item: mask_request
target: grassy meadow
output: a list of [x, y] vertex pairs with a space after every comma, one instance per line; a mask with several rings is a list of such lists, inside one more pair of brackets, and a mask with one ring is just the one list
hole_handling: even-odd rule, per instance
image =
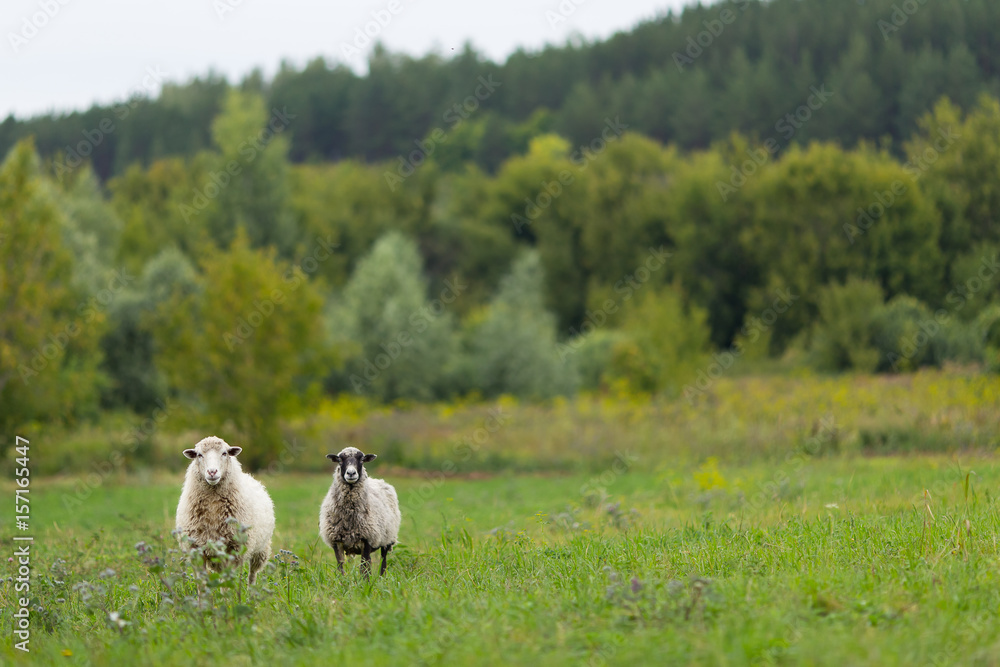
[[[170, 532], [182, 480], [180, 461], [156, 466], [124, 465], [109, 473], [57, 470], [32, 476], [32, 653], [14, 651], [8, 638], [0, 652], [2, 663], [75, 665], [272, 664], [706, 664], [942, 664], [1000, 664], [1000, 570], [997, 441], [1000, 383], [988, 377], [922, 372], [905, 378], [740, 378], [721, 381], [696, 402], [612, 394], [532, 406], [512, 402], [371, 410], [328, 405], [307, 422], [289, 425], [296, 456], [281, 469], [260, 474], [276, 504], [275, 556], [256, 587], [237, 591], [229, 577], [201, 577], [177, 556]], [[317, 537], [317, 514], [330, 477], [307, 461], [348, 440], [381, 455], [369, 471], [397, 486], [404, 514], [400, 545], [391, 553], [387, 576], [363, 581], [355, 557], [346, 576], [338, 575], [333, 554]], [[9, 628], [15, 603], [13, 562], [0, 561], [0, 619]], [[179, 448], [185, 436], [164, 426], [151, 440], [151, 459]], [[39, 468], [50, 467], [59, 445], [37, 437], [31, 444]], [[495, 428], [488, 421], [499, 407], [505, 423]]]

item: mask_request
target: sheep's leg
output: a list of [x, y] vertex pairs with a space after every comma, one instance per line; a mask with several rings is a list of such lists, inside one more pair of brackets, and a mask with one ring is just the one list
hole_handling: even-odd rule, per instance
[[387, 553], [391, 550], [391, 546], [382, 546], [381, 549], [381, 553], [382, 559], [380, 571], [380, 576], [385, 574], [386, 569], [387, 565]]
[[334, 546], [335, 555], [338, 563], [339, 572], [344, 575], [344, 565], [346, 558], [344, 548], [342, 543], [335, 543]]
[[361, 566], [361, 572], [367, 580], [371, 571], [371, 546], [368, 541], [364, 541], [363, 546], [363, 550]]
[[249, 566], [250, 573], [249, 574], [249, 584], [252, 585], [256, 582], [258, 572], [263, 568], [267, 560], [267, 555], [264, 553], [258, 552], [251, 555]]

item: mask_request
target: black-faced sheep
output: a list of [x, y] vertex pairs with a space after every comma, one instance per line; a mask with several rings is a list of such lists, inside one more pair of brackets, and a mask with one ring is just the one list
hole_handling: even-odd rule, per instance
[[338, 466], [334, 472], [331, 486], [321, 506], [319, 520], [319, 532], [325, 543], [334, 549], [340, 572], [344, 571], [345, 554], [362, 554], [361, 572], [367, 577], [371, 569], [371, 552], [380, 548], [382, 558], [380, 575], [385, 573], [388, 553], [397, 541], [401, 518], [397, 496], [394, 488], [383, 480], [368, 477], [364, 464], [375, 459], [375, 454], [365, 454], [355, 447], [347, 447], [338, 454], [326, 455]]
[[[238, 566], [249, 558], [249, 584], [255, 583], [258, 573], [270, 558], [270, 546], [275, 524], [273, 503], [263, 485], [243, 470], [236, 456], [243, 450], [232, 446], [215, 436], [202, 439], [193, 449], [184, 450], [184, 456], [191, 460], [187, 472], [176, 515], [176, 528], [179, 533], [189, 537], [194, 547], [201, 547], [211, 540], [226, 543], [227, 551], [234, 554], [239, 546], [235, 538], [240, 523], [249, 526], [245, 552], [238, 557]], [[238, 522], [228, 521], [230, 517]]]

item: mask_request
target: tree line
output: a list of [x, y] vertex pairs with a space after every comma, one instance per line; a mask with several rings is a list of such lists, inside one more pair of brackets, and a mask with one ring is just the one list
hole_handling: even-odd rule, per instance
[[867, 143], [848, 150], [831, 141], [790, 146], [780, 153], [738, 134], [692, 153], [633, 132], [611, 118], [583, 151], [556, 133], [539, 133], [491, 174], [469, 161], [460, 171], [442, 167], [437, 153], [425, 156], [400, 182], [387, 180], [395, 162], [292, 163], [289, 128], [259, 95], [231, 90], [211, 127], [212, 147], [189, 158], [173, 157], [130, 167], [104, 186], [88, 164], [63, 173], [26, 139], [10, 150], [0, 170], [0, 274], [5, 317], [0, 322], [0, 418], [7, 428], [38, 422], [93, 419], [108, 410], [154, 411], [169, 402], [253, 440], [278, 443], [280, 420], [300, 413], [324, 395], [355, 394], [386, 403], [509, 394], [535, 401], [579, 391], [667, 392], [700, 401], [718, 375], [750, 360], [835, 371], [898, 372], [950, 363], [996, 367], [1000, 336], [997, 276], [1000, 241], [1000, 101], [985, 96], [967, 113], [944, 98], [919, 121], [901, 156]]
[[[10, 116], [0, 124], [0, 155], [24, 137], [33, 136], [40, 155], [70, 165], [89, 160], [101, 181], [122, 174], [132, 163], [147, 166], [167, 156], [190, 157], [213, 146], [211, 126], [232, 87], [264, 97], [268, 109], [285, 110], [296, 117], [289, 130], [289, 159], [294, 163], [355, 159], [374, 162], [406, 156], [437, 130], [449, 132], [437, 161], [443, 169], [460, 170], [468, 161], [493, 174], [508, 158], [525, 152], [530, 138], [545, 131], [560, 134], [576, 146], [587, 144], [601, 129], [605, 118], [621, 117], [635, 132], [684, 149], [703, 149], [735, 132], [764, 141], [770, 137], [802, 144], [818, 139], [850, 147], [861, 141], [882, 142], [899, 157], [902, 143], [917, 130], [918, 119], [943, 95], [965, 111], [983, 94], [999, 95], [1000, 55], [992, 44], [1000, 19], [1000, 6], [988, 0], [870, 0], [862, 3], [827, 0], [725, 0], [709, 6], [695, 6], [648, 21], [608, 39], [589, 43], [579, 40], [534, 52], [518, 51], [501, 64], [488, 61], [469, 46], [450, 59], [434, 53], [417, 59], [376, 47], [362, 76], [343, 65], [318, 58], [301, 68], [286, 63], [270, 81], [256, 71], [234, 86], [212, 73], [185, 83], [168, 81], [157, 98], [144, 95], [82, 111], [20, 119]], [[836, 91], [824, 111], [802, 124], [795, 114], [806, 103], [812, 87]], [[483, 81], [493, 82], [484, 96]]]

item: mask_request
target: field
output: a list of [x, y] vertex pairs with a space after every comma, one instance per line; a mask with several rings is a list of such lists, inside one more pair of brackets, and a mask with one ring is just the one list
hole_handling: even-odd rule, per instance
[[[317, 539], [316, 519], [329, 475], [288, 470], [262, 475], [277, 505], [276, 557], [255, 589], [237, 591], [225, 577], [209, 581], [173, 555], [170, 531], [181, 482], [180, 471], [117, 471], [81, 498], [81, 473], [32, 477], [32, 595], [41, 607], [32, 613], [30, 655], [4, 644], [0, 658], [14, 664], [112, 665], [225, 664], [632, 664], [1000, 664], [1000, 606], [996, 442], [996, 381], [920, 375], [899, 394], [892, 379], [868, 391], [883, 398], [873, 409], [860, 389], [840, 398], [820, 380], [800, 380], [791, 393], [784, 379], [721, 383], [708, 406], [645, 406], [618, 397], [619, 409], [633, 415], [631, 427], [608, 418], [605, 448], [590, 457], [595, 465], [531, 467], [523, 451], [506, 461], [494, 443], [517, 428], [553, 429], [574, 406], [508, 407], [511, 431], [498, 432], [470, 460], [481, 468], [434, 474], [432, 465], [401, 467], [382, 455], [370, 471], [396, 485], [405, 512], [400, 545], [391, 555], [388, 574], [363, 581], [354, 558], [347, 576], [337, 574], [333, 553]], [[742, 414], [736, 403], [749, 389], [790, 402], [813, 400], [816, 410], [779, 412], [771, 400], [757, 403], [771, 431], [711, 422], [705, 410]], [[659, 456], [636, 445], [637, 434], [653, 434], [663, 413], [692, 411], [692, 441]], [[15, 603], [14, 563], [7, 562], [0, 589], [0, 619], [9, 628]], [[717, 432], [736, 429], [753, 447], [726, 451]], [[903, 418], [886, 419], [883, 438], [865, 434], [873, 415], [901, 411]], [[469, 407], [443, 418], [474, 425], [482, 420], [479, 408]], [[572, 437], [538, 459], [572, 460]], [[353, 428], [389, 445], [368, 418]], [[582, 427], [578, 459], [595, 448]], [[415, 413], [399, 410], [397, 418], [412, 428]], [[678, 420], [661, 427], [674, 434]], [[697, 454], [699, 432], [706, 452]], [[13, 497], [9, 481], [0, 490]]]

